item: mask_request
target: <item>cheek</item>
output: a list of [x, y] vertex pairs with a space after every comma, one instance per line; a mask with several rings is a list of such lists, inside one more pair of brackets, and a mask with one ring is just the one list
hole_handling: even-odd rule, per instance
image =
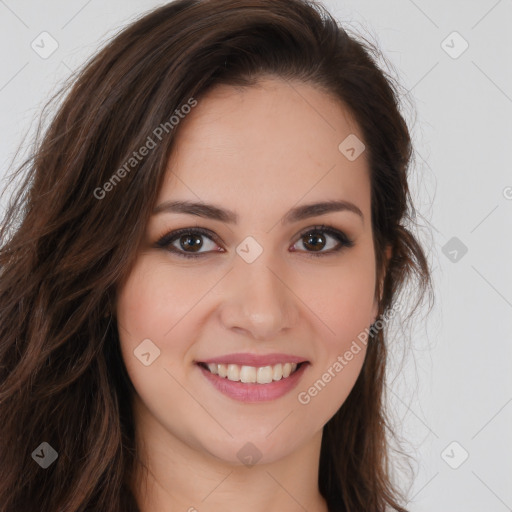
[[[138, 393], [147, 397], [151, 403], [161, 393], [161, 389], [167, 389], [169, 393], [175, 393], [175, 400], [180, 395], [179, 387], [169, 374], [181, 381], [189, 369], [190, 352], [196, 338], [198, 305], [220, 277], [212, 272], [207, 276], [200, 269], [182, 268], [165, 260], [165, 256], [146, 255], [142, 254], [127, 279], [118, 291], [116, 308], [121, 351], [129, 375]], [[149, 365], [145, 366], [141, 354], [146, 354], [150, 351]]]
[[[296, 397], [300, 413], [307, 425], [307, 418], [315, 418], [314, 423], [315, 428], [325, 425], [345, 402], [360, 374], [366, 351], [365, 345], [361, 344], [356, 347], [350, 344], [348, 351], [341, 350], [321, 367], [317, 367], [311, 374], [298, 391]], [[350, 359], [347, 358], [347, 353], [350, 353]]]
[[329, 290], [323, 298], [318, 297], [315, 303], [311, 303], [325, 327], [321, 331], [327, 334], [318, 337], [319, 341], [315, 352], [317, 357], [308, 377], [297, 392], [297, 400], [305, 417], [316, 418], [317, 424], [325, 424], [345, 402], [359, 376], [365, 359], [368, 328], [370, 324], [373, 301], [373, 281], [367, 278], [361, 279], [355, 273], [345, 279], [342, 284], [325, 288]]
[[323, 327], [323, 349], [331, 355], [345, 349], [364, 329], [369, 327], [373, 320], [374, 307], [375, 273], [373, 253], [367, 249], [348, 253], [342, 265], [329, 269], [313, 269], [308, 272], [308, 279], [301, 278], [297, 294], [317, 317], [316, 323]]
[[307, 296], [305, 287], [297, 293], [300, 297], [309, 297], [305, 302], [318, 318], [317, 325], [322, 326], [318, 332], [322, 331], [316, 351], [317, 364], [312, 367], [309, 378], [305, 380], [297, 394], [297, 401], [311, 417], [321, 418], [324, 423], [335, 413], [347, 398], [359, 375], [365, 359], [368, 330], [373, 319], [375, 279], [374, 264], [371, 251], [347, 257], [346, 264], [333, 272], [318, 272], [312, 276], [311, 283], [315, 284]]
[[326, 319], [334, 333], [332, 337], [328, 339], [335, 345], [337, 349], [342, 350], [366, 328], [371, 325], [374, 301], [374, 281], [365, 276], [361, 279], [356, 279], [354, 275], [353, 279], [347, 278], [332, 288], [330, 294], [329, 311], [328, 309]]
[[116, 308], [121, 352], [130, 379], [145, 406], [165, 424], [165, 412], [171, 402], [179, 409], [185, 409], [190, 399], [177, 382], [183, 381], [183, 370], [180, 366], [185, 358], [190, 345], [190, 337], [179, 331], [187, 325], [187, 315], [205, 292], [204, 286], [200, 286], [200, 280], [192, 278], [184, 272], [176, 271], [171, 272], [165, 263], [149, 256], [141, 255], [129, 276], [118, 291]]
[[[116, 308], [121, 350], [127, 370], [134, 385], [141, 392], [153, 383], [157, 375], [162, 375], [161, 371], [174, 361], [179, 360], [187, 348], [178, 339], [174, 339], [172, 344], [164, 342], [171, 337], [165, 335], [187, 314], [188, 298], [194, 296], [194, 290], [177, 280], [170, 280], [164, 271], [165, 267], [151, 262], [148, 257], [141, 256], [128, 278], [119, 289]], [[142, 356], [149, 352], [149, 356]], [[150, 363], [146, 367], [144, 363]], [[153, 376], [149, 380], [148, 375]]]
[[152, 260], [148, 257], [141, 257], [131, 274], [118, 293], [117, 314], [120, 329], [124, 331], [124, 338], [133, 342], [148, 338], [163, 342], [169, 332], [183, 319], [205, 293], [205, 286], [204, 279], [196, 278], [190, 273], [176, 271], [170, 272], [168, 267], [160, 262]]

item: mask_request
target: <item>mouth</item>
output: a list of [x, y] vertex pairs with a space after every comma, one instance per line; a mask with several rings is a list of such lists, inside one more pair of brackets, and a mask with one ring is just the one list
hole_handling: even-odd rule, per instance
[[249, 384], [258, 384], [262, 385], [288, 379], [297, 372], [305, 365], [309, 364], [306, 360], [298, 363], [278, 363], [273, 365], [259, 366], [253, 366], [233, 364], [211, 363], [198, 362], [196, 364], [213, 375], [234, 382], [239, 382]]
[[195, 362], [196, 366], [209, 384], [217, 391], [235, 401], [245, 403], [255, 403], [268, 402], [283, 397], [292, 391], [299, 383], [310, 364], [307, 360], [295, 363], [279, 363], [260, 367], [242, 366], [234, 364]]

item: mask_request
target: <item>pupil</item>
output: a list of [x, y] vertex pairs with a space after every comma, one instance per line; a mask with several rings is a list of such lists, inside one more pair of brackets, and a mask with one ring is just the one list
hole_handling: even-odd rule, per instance
[[315, 245], [315, 240], [316, 242], [320, 241], [318, 240], [323, 241], [323, 236], [317, 235], [309, 235], [305, 244], [304, 245], [309, 248], [311, 248], [314, 250], [323, 249], [317, 245]]
[[[181, 239], [185, 239], [185, 243], [181, 242], [180, 242], [183, 249], [191, 248], [195, 251], [201, 248], [202, 244], [202, 240], [196, 235], [186, 235], [181, 237]], [[189, 242], [195, 238], [197, 243]]]

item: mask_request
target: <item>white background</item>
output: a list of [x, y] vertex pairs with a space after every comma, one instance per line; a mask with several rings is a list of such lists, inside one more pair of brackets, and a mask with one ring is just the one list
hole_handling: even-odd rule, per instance
[[[509, 434], [512, 416], [511, 342], [512, 334], [512, 179], [510, 149], [512, 138], [512, 30], [512, 0], [450, 1], [434, 0], [351, 1], [331, 0], [324, 3], [345, 26], [377, 41], [414, 103], [415, 110], [404, 111], [414, 136], [417, 154], [412, 185], [421, 225], [425, 225], [430, 262], [434, 270], [436, 304], [429, 316], [419, 315], [407, 344], [408, 356], [403, 363], [400, 356], [391, 361], [389, 393], [401, 436], [407, 441], [403, 448], [416, 459], [416, 477], [409, 491], [411, 512], [437, 511], [494, 512], [512, 510], [512, 438]], [[45, 2], [0, 0], [0, 177], [5, 176], [13, 155], [53, 90], [106, 40], [138, 15], [161, 4], [152, 0], [110, 0], [107, 4], [98, 0], [49, 0]], [[48, 59], [42, 59], [30, 46], [43, 30], [49, 32], [60, 46]], [[467, 247], [467, 253], [452, 262], [454, 246], [446, 245], [454, 236]], [[470, 455], [458, 469], [451, 468], [461, 462], [464, 451]], [[470, 46], [459, 56], [465, 40]], [[396, 346], [401, 347], [397, 333]]]

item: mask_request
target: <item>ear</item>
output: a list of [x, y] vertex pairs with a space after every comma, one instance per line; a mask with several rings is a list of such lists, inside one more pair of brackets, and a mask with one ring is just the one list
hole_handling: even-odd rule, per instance
[[[389, 262], [392, 255], [392, 248], [390, 244], [387, 244], [385, 251], [385, 261], [378, 289], [382, 291], [385, 277]], [[372, 323], [374, 323], [377, 319], [378, 314], [379, 310], [379, 305], [382, 298], [376, 295], [374, 301], [372, 313]]]

